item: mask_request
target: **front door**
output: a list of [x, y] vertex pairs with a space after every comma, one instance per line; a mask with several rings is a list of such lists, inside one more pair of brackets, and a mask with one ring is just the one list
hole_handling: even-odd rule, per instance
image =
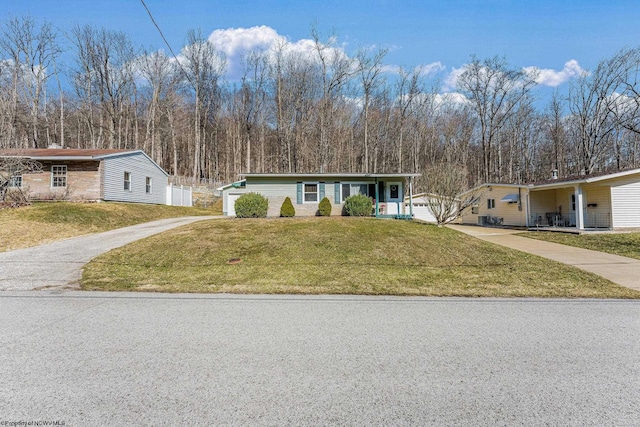
[[387, 213], [394, 215], [402, 213], [401, 204], [403, 197], [401, 186], [401, 183], [397, 182], [386, 182], [385, 189], [386, 204], [387, 208]]
[[401, 189], [401, 183], [397, 182], [387, 182], [385, 194], [387, 202], [401, 202], [403, 195]]

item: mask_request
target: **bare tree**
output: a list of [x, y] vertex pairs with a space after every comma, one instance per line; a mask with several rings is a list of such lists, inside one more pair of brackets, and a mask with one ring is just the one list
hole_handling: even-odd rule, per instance
[[[60, 53], [60, 49], [57, 43], [57, 35], [50, 24], [45, 22], [39, 25], [30, 17], [11, 19], [0, 28], [0, 55], [11, 60], [13, 93], [11, 110], [16, 118], [19, 113], [18, 102], [21, 101], [28, 106], [29, 124], [29, 146], [36, 148], [44, 145], [39, 134], [43, 112], [46, 108], [45, 101], [47, 82], [55, 72], [55, 63]], [[15, 128], [9, 135], [16, 135]]]
[[356, 74], [359, 80], [362, 97], [363, 131], [363, 156], [364, 172], [370, 172], [369, 133], [369, 115], [372, 97], [375, 95], [375, 92], [383, 82], [381, 76], [384, 57], [388, 54], [386, 49], [378, 49], [370, 56], [368, 50], [360, 48], [356, 56]]
[[14, 189], [17, 194], [20, 201], [27, 201], [26, 197], [20, 188], [19, 181], [21, 181], [23, 175], [33, 173], [38, 173], [42, 172], [42, 164], [34, 160], [23, 157], [0, 157], [0, 202], [5, 202], [10, 189]]
[[405, 138], [407, 132], [407, 122], [416, 99], [422, 91], [420, 77], [423, 70], [419, 67], [409, 72], [403, 69], [400, 69], [398, 78], [396, 82], [396, 104], [394, 109], [394, 113], [396, 117], [397, 137], [396, 147], [397, 173], [405, 172], [403, 168]]
[[193, 92], [194, 101], [193, 142], [193, 165], [192, 174], [194, 179], [200, 179], [203, 175], [203, 145], [206, 141], [204, 135], [206, 125], [216, 101], [216, 97], [219, 93], [218, 85], [226, 66], [226, 62], [220, 53], [216, 51], [213, 45], [203, 35], [200, 29], [189, 31], [187, 37], [187, 45], [183, 50], [185, 79]]
[[439, 225], [450, 223], [458, 217], [463, 211], [476, 203], [480, 195], [473, 192], [463, 193], [468, 187], [468, 183], [467, 172], [465, 167], [443, 162], [439, 162], [433, 164], [427, 165], [420, 180], [420, 186], [424, 191], [427, 204]]
[[465, 70], [459, 77], [457, 83], [458, 88], [472, 104], [480, 124], [479, 136], [483, 156], [484, 178], [487, 183], [496, 176], [496, 169], [492, 163], [497, 136], [504, 126], [508, 118], [514, 114], [517, 106], [527, 95], [535, 85], [536, 74], [521, 70], [510, 69], [505, 59], [496, 57], [481, 61], [474, 56], [470, 63], [466, 65]]
[[326, 41], [322, 41], [318, 30], [314, 26], [311, 33], [318, 59], [320, 64], [320, 74], [322, 91], [319, 109], [319, 119], [318, 123], [319, 141], [316, 152], [320, 171], [327, 171], [331, 159], [330, 140], [331, 129], [333, 124], [332, 120], [337, 100], [341, 94], [341, 91], [352, 74], [352, 62], [336, 45], [336, 41], [335, 37], [331, 37]]
[[89, 107], [88, 120], [92, 129], [96, 126], [96, 119], [91, 112], [93, 105], [97, 105], [99, 114], [97, 127], [101, 130], [97, 140], [93, 145], [97, 145], [102, 138], [102, 131], [106, 131], [108, 148], [122, 148], [129, 141], [125, 141], [124, 134], [127, 106], [132, 100], [135, 91], [134, 66], [138, 51], [125, 33], [108, 30], [104, 28], [99, 29], [89, 26], [77, 27], [72, 30], [72, 40], [78, 52], [77, 67], [73, 75], [76, 92], [85, 105]]
[[611, 58], [601, 61], [591, 73], [584, 72], [571, 87], [569, 106], [572, 114], [571, 123], [574, 127], [574, 133], [579, 150], [579, 159], [582, 171], [587, 174], [593, 173], [599, 165], [606, 161], [605, 157], [612, 147], [614, 141], [617, 137], [616, 133], [620, 128], [634, 129], [639, 120], [637, 94], [638, 88], [637, 75], [640, 68], [640, 49], [626, 49], [619, 52]]

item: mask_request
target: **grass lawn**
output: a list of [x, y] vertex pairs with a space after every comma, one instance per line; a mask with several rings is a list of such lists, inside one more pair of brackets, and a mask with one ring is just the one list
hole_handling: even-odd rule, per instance
[[45, 202], [18, 208], [8, 208], [0, 210], [0, 252], [10, 250], [38, 245], [60, 239], [107, 230], [170, 217], [207, 215], [221, 215], [221, 203], [209, 209], [180, 207], [173, 206], [107, 202], [97, 203]]
[[580, 235], [576, 234], [551, 232], [528, 232], [519, 235], [526, 237], [551, 242], [603, 252], [633, 258], [640, 259], [640, 233], [608, 234], [584, 234]]
[[205, 221], [183, 227], [133, 243], [96, 258], [85, 267], [81, 287], [87, 290], [189, 292], [417, 295], [450, 296], [639, 298], [640, 292], [621, 287], [599, 277], [562, 264], [487, 243], [447, 228], [440, 228], [407, 221], [347, 218], [297, 218], [293, 219], [236, 219]]

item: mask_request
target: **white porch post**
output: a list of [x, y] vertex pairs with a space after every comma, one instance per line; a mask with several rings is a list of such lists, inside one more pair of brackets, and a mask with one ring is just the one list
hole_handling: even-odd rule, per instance
[[579, 184], [575, 186], [575, 200], [576, 204], [575, 208], [576, 216], [576, 227], [581, 230], [584, 229], [584, 220], [583, 199], [583, 195], [581, 186]]
[[409, 202], [410, 200], [409, 209], [409, 213], [411, 218], [413, 218], [413, 211], [412, 206], [413, 208], [412, 199], [412, 178], [413, 177], [409, 176]]

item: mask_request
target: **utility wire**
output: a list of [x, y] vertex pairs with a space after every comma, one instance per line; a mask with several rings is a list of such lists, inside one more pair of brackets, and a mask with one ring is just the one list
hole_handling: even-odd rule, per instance
[[176, 61], [178, 65], [189, 82], [193, 85], [193, 83], [189, 75], [183, 67], [180, 61], [170, 45], [167, 40], [158, 24], [154, 18], [150, 10], [146, 4], [144, 0], [140, 0], [143, 6], [147, 12], [152, 22], [157, 29], [161, 37]]

